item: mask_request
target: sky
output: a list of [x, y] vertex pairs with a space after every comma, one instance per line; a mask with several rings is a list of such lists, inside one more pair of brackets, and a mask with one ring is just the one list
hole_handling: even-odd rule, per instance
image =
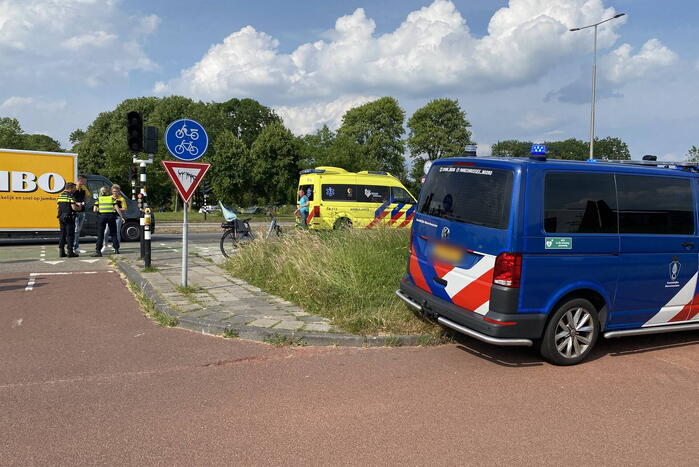
[[480, 155], [489, 155], [491, 145], [501, 140], [517, 139], [537, 142], [570, 138], [589, 140], [593, 46], [593, 29], [571, 32], [571, 28], [591, 24], [623, 12], [628, 15], [601, 25], [598, 30], [596, 136], [617, 136], [628, 143], [633, 159], [652, 153], [666, 160], [682, 160], [691, 146], [699, 143], [699, 1], [683, 0], [374, 0], [370, 2], [351, 0], [197, 0], [0, 0], [0, 115], [18, 118], [25, 132], [48, 134], [69, 148], [68, 136], [74, 129], [85, 129], [100, 112], [109, 111], [128, 97], [180, 95], [209, 102], [249, 97], [275, 109], [295, 135], [308, 134], [326, 124], [335, 129], [347, 109], [382, 96], [394, 96], [408, 116], [434, 98], [457, 99], [471, 124]]

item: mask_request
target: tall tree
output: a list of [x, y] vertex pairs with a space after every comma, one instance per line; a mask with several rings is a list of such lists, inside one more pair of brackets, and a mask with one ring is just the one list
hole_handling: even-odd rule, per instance
[[208, 177], [212, 181], [211, 185], [215, 199], [219, 200], [226, 204], [245, 205], [253, 201], [250, 199], [251, 177], [251, 163], [249, 150], [241, 140], [229, 130], [225, 130], [219, 134], [214, 142], [215, 150], [212, 156], [209, 160], [212, 165]]
[[[594, 157], [599, 159], [620, 160], [628, 160], [631, 158], [629, 149], [627, 144], [619, 138], [613, 137], [606, 137], [601, 139], [595, 138], [595, 142], [593, 150], [594, 152]], [[589, 148], [588, 150], [588, 158], [589, 156]]]
[[499, 141], [493, 145], [491, 151], [494, 156], [519, 157], [525, 157], [529, 155], [531, 150], [531, 142], [515, 140], [505, 140], [503, 141]]
[[233, 98], [223, 103], [213, 104], [224, 114], [226, 129], [230, 131], [250, 148], [261, 132], [265, 127], [273, 123], [281, 123], [281, 118], [271, 109], [250, 98], [241, 99]]
[[301, 152], [299, 164], [299, 168], [313, 168], [322, 165], [330, 165], [327, 162], [330, 149], [335, 142], [336, 138], [334, 132], [329, 129], [326, 124], [314, 134], [306, 135], [300, 137], [300, 150]]
[[18, 120], [14, 118], [6, 117], [0, 118], [0, 148], [40, 151], [59, 152], [63, 152], [59, 142], [49, 136], [42, 134], [26, 134], [24, 133]]
[[699, 162], [699, 147], [693, 145], [688, 151], [687, 156], [687, 158], [689, 162]]
[[250, 152], [254, 192], [258, 194], [258, 202], [288, 203], [293, 201], [295, 188], [298, 180], [298, 166], [300, 151], [298, 139], [280, 123], [276, 122], [265, 127], [254, 142]]
[[410, 129], [410, 133], [407, 142], [412, 158], [425, 157], [430, 160], [434, 160], [444, 157], [452, 157], [460, 155], [464, 152], [466, 145], [471, 144], [471, 133], [468, 129], [471, 125], [459, 105], [457, 100], [442, 98], [444, 99], [435, 99], [416, 111], [410, 118], [407, 124]]
[[405, 163], [403, 157], [405, 146], [402, 136], [405, 131], [403, 127], [405, 113], [393, 97], [384, 97], [375, 101], [348, 110], [343, 117], [341, 126], [338, 130], [338, 136], [346, 136], [361, 147], [366, 161], [378, 161], [379, 169], [386, 170], [399, 177], [403, 177], [405, 173]]

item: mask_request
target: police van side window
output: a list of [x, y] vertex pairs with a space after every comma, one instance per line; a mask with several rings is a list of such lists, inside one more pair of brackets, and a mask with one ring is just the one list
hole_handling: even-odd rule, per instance
[[390, 189], [386, 186], [368, 185], [358, 185], [357, 200], [361, 202], [382, 203], [389, 199], [389, 193]]
[[688, 178], [676, 178], [635, 175], [621, 175], [616, 175], [619, 204], [619, 213], [620, 233], [637, 234], [653, 234], [657, 235], [670, 234], [689, 235], [695, 233], [694, 218], [694, 206], [692, 194], [691, 183]]
[[617, 204], [615, 192], [614, 174], [586, 173], [550, 173], [545, 176], [544, 201], [544, 230], [548, 233], [617, 233]]
[[357, 189], [355, 185], [339, 184], [323, 184], [321, 188], [322, 194], [322, 199], [325, 201], [356, 201], [356, 195]]

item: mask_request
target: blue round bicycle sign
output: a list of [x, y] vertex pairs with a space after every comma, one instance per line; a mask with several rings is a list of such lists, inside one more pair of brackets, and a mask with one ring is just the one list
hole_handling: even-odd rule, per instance
[[202, 125], [195, 121], [190, 119], [180, 119], [172, 122], [167, 128], [164, 137], [165, 144], [169, 152], [175, 157], [181, 160], [192, 161], [197, 159], [204, 155], [208, 147], [208, 136]]

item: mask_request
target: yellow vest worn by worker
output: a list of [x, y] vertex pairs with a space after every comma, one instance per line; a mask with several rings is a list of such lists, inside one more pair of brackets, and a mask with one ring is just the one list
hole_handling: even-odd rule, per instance
[[99, 214], [106, 214], [114, 212], [114, 208], [115, 200], [110, 194], [109, 196], [99, 196], [98, 201], [98, 206]]

